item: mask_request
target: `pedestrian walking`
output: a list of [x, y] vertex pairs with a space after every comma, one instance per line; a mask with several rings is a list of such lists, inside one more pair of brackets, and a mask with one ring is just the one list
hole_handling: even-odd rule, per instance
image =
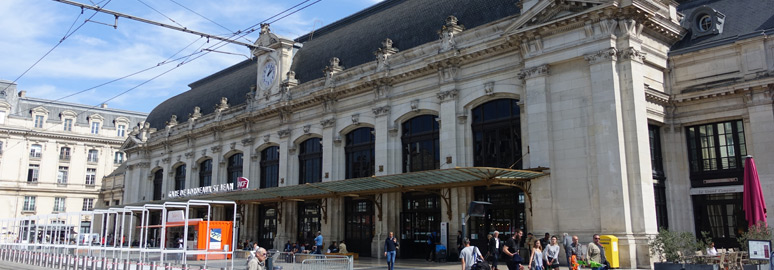
[[531, 251], [530, 262], [528, 266], [529, 270], [542, 270], [544, 269], [543, 258], [541, 242], [540, 240], [536, 240]]
[[502, 249], [503, 253], [505, 253], [508, 257], [507, 263], [506, 263], [509, 270], [520, 270], [523, 260], [519, 253], [520, 247], [520, 240], [522, 235], [522, 231], [517, 229], [514, 235], [508, 239]]
[[480, 258], [483, 262], [484, 258], [476, 246], [470, 246], [470, 241], [468, 238], [464, 238], [462, 243], [466, 246], [461, 250], [459, 258], [461, 259], [462, 266], [462, 270], [471, 270], [472, 266], [476, 263], [476, 258]]
[[557, 242], [559, 241], [556, 236], [552, 236], [550, 242], [550, 243], [544, 250], [544, 254], [546, 263], [543, 268], [552, 269], [558, 269], [559, 265], [558, 257], [560, 251], [560, 247]]
[[493, 270], [497, 270], [499, 255], [501, 251], [501, 247], [499, 237], [499, 231], [495, 231], [494, 230], [492, 239], [489, 241], [488, 246], [489, 253], [491, 256], [492, 260], [491, 269]]
[[572, 254], [571, 246], [572, 242], [572, 239], [568, 233], [563, 233], [562, 245], [564, 249], [567, 264], [571, 267], [570, 260], [571, 262], [570, 258]]
[[397, 240], [394, 236], [394, 232], [390, 232], [389, 237], [385, 240], [385, 244], [384, 246], [386, 261], [387, 259], [388, 270], [394, 270], [394, 266], [396, 254], [397, 249], [399, 248], [399, 244]]
[[588, 244], [587, 250], [588, 260], [601, 264], [603, 266], [597, 267], [593, 267], [592, 270], [604, 270], [608, 268], [606, 266], [607, 262], [604, 248], [600, 242], [600, 238], [599, 234], [593, 234], [593, 242]]

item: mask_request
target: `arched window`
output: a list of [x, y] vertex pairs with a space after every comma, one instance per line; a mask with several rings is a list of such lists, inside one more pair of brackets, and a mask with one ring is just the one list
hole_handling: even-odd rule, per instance
[[227, 183], [233, 184], [237, 183], [237, 179], [242, 176], [242, 166], [243, 162], [242, 153], [237, 153], [228, 158], [227, 177]]
[[199, 187], [211, 186], [212, 182], [212, 159], [208, 159], [203, 161], [202, 161], [199, 166]]
[[483, 166], [503, 168], [511, 168], [518, 169], [522, 168], [522, 162], [520, 118], [520, 111], [517, 99], [500, 99], [487, 102], [477, 107], [472, 110], [473, 151], [474, 155], [474, 166]]
[[322, 182], [322, 147], [320, 138], [310, 138], [300, 144], [299, 163], [299, 184]]
[[374, 141], [373, 128], [363, 127], [352, 131], [346, 135], [346, 144], [345, 148], [346, 164], [346, 173], [345, 178], [348, 179], [352, 178], [369, 177], [374, 174]]
[[279, 169], [279, 146], [271, 146], [261, 151], [261, 156], [260, 167], [261, 171], [260, 188], [278, 187]]
[[413, 118], [407, 121], [402, 124], [402, 137], [401, 137], [403, 148], [403, 173], [438, 169], [440, 165], [439, 142], [439, 126], [437, 120], [437, 116], [431, 115], [422, 115]]
[[61, 147], [60, 150], [59, 159], [63, 161], [67, 161], [70, 160], [71, 154], [71, 148], [67, 147]]
[[178, 166], [175, 170], [175, 186], [174, 190], [180, 190], [185, 189], [186, 169], [186, 165], [185, 164]]
[[153, 199], [154, 201], [159, 200], [161, 200], [162, 191], [163, 171], [161, 168], [154, 173], [153, 186]]

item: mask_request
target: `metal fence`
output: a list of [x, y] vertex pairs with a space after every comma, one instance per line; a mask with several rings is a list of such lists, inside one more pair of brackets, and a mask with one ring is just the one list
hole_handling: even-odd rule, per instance
[[[129, 270], [184, 269], [235, 269], [234, 259], [228, 259], [233, 253], [236, 237], [228, 245], [230, 250], [218, 250], [210, 249], [208, 240], [206, 249], [189, 249], [187, 237], [183, 237], [183, 248], [166, 244], [168, 226], [165, 218], [160, 218], [160, 225], [149, 223], [153, 216], [166, 217], [169, 210], [184, 211], [183, 224], [188, 224], [191, 207], [206, 209], [207, 217], [212, 216], [212, 207], [216, 205], [232, 205], [236, 217], [236, 203], [232, 201], [217, 201], [192, 200], [185, 202], [172, 202], [87, 211], [42, 215], [0, 220], [0, 261], [6, 261], [53, 269]], [[232, 232], [236, 233], [236, 223], [232, 219]], [[188, 226], [184, 226], [183, 235], [188, 235]], [[211, 220], [206, 219], [207, 231]], [[207, 234], [199, 237], [209, 237]]]
[[330, 255], [310, 254], [300, 253], [278, 252], [271, 252], [270, 262], [267, 266], [272, 267], [266, 269], [272, 269], [276, 266], [281, 267], [282, 270], [303, 270], [312, 269], [316, 270], [320, 269], [343, 270], [353, 270], [353, 259], [351, 256], [339, 255]]

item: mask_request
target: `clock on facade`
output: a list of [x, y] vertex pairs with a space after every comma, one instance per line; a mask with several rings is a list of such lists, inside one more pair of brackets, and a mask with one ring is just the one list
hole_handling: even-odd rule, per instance
[[270, 87], [272, 84], [276, 75], [277, 70], [275, 61], [270, 60], [266, 61], [263, 67], [262, 74], [262, 79], [261, 84], [262, 88], [266, 89]]

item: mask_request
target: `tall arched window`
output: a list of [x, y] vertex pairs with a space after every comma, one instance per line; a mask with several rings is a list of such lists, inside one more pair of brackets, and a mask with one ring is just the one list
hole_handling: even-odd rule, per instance
[[199, 187], [211, 186], [212, 182], [212, 159], [208, 159], [203, 161], [202, 161], [199, 166]]
[[369, 177], [374, 174], [374, 143], [375, 139], [373, 133], [374, 128], [363, 127], [352, 131], [346, 135], [346, 144], [345, 148], [346, 164], [346, 171], [345, 178], [348, 179], [352, 178]]
[[439, 126], [437, 120], [437, 116], [431, 115], [422, 115], [413, 118], [407, 121], [402, 124], [403, 165], [403, 172], [412, 172], [438, 169], [440, 165], [439, 142]]
[[233, 184], [237, 183], [237, 179], [242, 176], [242, 163], [243, 165], [242, 153], [237, 153], [228, 158], [227, 177], [227, 183]]
[[271, 146], [261, 151], [261, 159], [260, 163], [261, 171], [260, 188], [278, 187], [279, 169], [279, 146]]
[[175, 178], [174, 180], [175, 186], [174, 190], [180, 190], [185, 189], [186, 169], [186, 165], [185, 164], [178, 166], [175, 170]]
[[472, 111], [473, 150], [474, 156], [474, 166], [485, 166], [492, 167], [522, 169], [521, 135], [520, 122], [520, 111], [517, 99], [499, 99], [488, 102], [476, 107]]
[[299, 163], [299, 184], [322, 182], [322, 147], [320, 138], [310, 138], [300, 144]]
[[163, 171], [161, 168], [154, 173], [153, 186], [153, 199], [154, 201], [159, 200], [161, 200], [162, 191]]

